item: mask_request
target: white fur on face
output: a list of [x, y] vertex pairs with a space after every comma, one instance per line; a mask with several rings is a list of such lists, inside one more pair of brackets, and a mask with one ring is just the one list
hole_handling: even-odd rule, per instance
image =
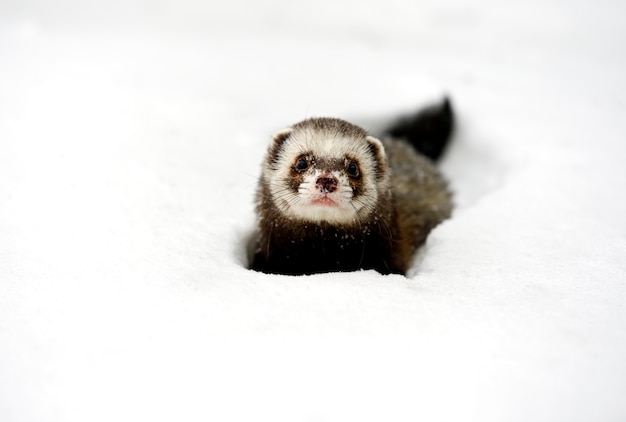
[[[353, 220], [358, 210], [352, 202], [353, 194], [353, 190], [349, 183], [348, 178], [341, 172], [336, 171], [328, 173], [318, 169], [314, 169], [305, 176], [303, 181], [298, 188], [297, 199], [290, 206], [290, 211], [302, 219], [313, 221], [320, 221], [324, 220], [333, 223], [344, 223]], [[331, 176], [338, 180], [336, 189], [332, 192], [325, 192], [319, 189], [317, 185], [317, 180], [321, 177], [327, 176]]]
[[[375, 172], [376, 161], [369, 148], [368, 142], [379, 142], [372, 138], [358, 140], [348, 139], [337, 133], [327, 133], [306, 129], [289, 132], [289, 137], [282, 146], [275, 163], [266, 163], [265, 176], [275, 203], [284, 215], [305, 221], [318, 222], [324, 221], [349, 225], [354, 224], [366, 217], [374, 207], [378, 198], [377, 181]], [[293, 180], [293, 166], [296, 160], [304, 154], [311, 155], [316, 163], [338, 161], [343, 162], [347, 157], [358, 161], [361, 178], [361, 187], [357, 198], [351, 185], [349, 176], [342, 170], [321, 168], [317, 163], [309, 167], [302, 175], [302, 180], [296, 192], [290, 185]], [[317, 184], [318, 178], [333, 176], [337, 181], [337, 188], [332, 192], [321, 191]], [[278, 134], [285, 134], [289, 131], [282, 131]]]

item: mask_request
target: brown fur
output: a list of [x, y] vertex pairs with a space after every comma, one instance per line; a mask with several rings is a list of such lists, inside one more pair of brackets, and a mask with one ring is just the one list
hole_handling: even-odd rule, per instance
[[410, 266], [417, 248], [423, 244], [431, 230], [441, 222], [450, 217], [452, 209], [451, 194], [447, 187], [446, 181], [430, 160], [416, 153], [412, 147], [402, 141], [387, 139], [383, 141], [387, 154], [390, 171], [393, 208], [396, 210], [398, 231], [398, 246], [399, 264], [405, 273]]

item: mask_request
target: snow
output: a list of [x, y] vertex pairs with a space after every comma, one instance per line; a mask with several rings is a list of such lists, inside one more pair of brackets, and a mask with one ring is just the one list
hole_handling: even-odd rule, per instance
[[[35, 0], [0, 4], [0, 421], [168, 420], [387, 421], [617, 421], [626, 420], [626, 165], [626, 54], [625, 4], [611, 1], [407, 1], [235, 1], [226, 3], [185, 1], [49, 2]], [[408, 278], [365, 272], [294, 277], [259, 274], [246, 269], [246, 245], [254, 227], [253, 197], [263, 155], [272, 132], [307, 117], [324, 115], [344, 118], [374, 129], [387, 118], [438, 98], [449, 93], [460, 118], [456, 137], [441, 166], [454, 189], [457, 206], [452, 218], [433, 232]]]

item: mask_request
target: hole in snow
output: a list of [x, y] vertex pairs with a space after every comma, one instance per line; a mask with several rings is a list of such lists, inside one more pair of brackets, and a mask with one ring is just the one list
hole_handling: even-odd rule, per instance
[[502, 156], [498, 150], [491, 149], [488, 143], [467, 135], [462, 127], [457, 129], [451, 142], [444, 156], [438, 165], [450, 184], [453, 195], [455, 210], [463, 209], [471, 206], [485, 196], [499, 189], [503, 184], [509, 173], [510, 165], [506, 157]]

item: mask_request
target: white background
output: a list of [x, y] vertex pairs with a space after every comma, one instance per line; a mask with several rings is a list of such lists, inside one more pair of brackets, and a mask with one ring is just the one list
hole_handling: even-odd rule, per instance
[[[342, 1], [94, 1], [4, 1], [0, 6], [0, 420], [5, 421], [460, 421], [626, 421], [626, 49], [625, 4], [617, 1]], [[386, 119], [439, 98], [449, 93], [459, 116], [458, 131], [441, 166], [456, 193], [454, 217], [433, 232], [407, 278], [367, 272], [290, 277], [259, 274], [246, 269], [246, 243], [254, 227], [253, 195], [269, 135], [308, 116], [339, 116], [374, 130]]]

